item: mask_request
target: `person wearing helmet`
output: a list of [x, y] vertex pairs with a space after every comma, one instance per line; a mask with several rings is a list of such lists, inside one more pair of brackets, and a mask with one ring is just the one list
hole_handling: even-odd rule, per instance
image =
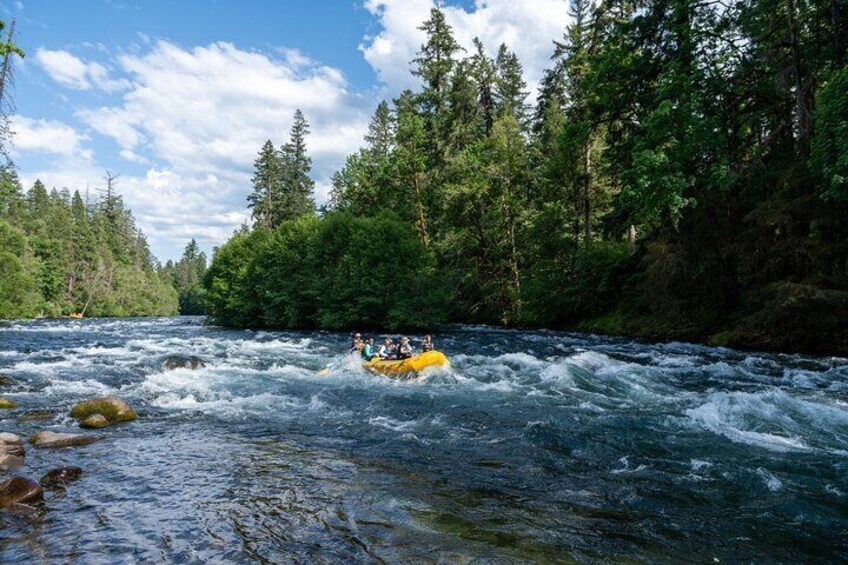
[[358, 333], [354, 333], [350, 350], [350, 352], [361, 351], [364, 345], [361, 333], [356, 332]]

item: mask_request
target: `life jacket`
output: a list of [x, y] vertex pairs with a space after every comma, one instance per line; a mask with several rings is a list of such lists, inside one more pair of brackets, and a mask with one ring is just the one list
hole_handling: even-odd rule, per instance
[[372, 351], [372, 347], [370, 344], [366, 343], [362, 348], [361, 353], [362, 357], [367, 360], [371, 359], [373, 355]]
[[398, 350], [397, 359], [406, 359], [412, 357], [412, 349], [411, 345], [407, 343], [408, 344], [398, 346]]

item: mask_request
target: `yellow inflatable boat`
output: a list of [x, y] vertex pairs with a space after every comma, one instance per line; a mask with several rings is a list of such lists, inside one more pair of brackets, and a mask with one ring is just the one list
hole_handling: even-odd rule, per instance
[[419, 354], [407, 359], [399, 360], [388, 360], [374, 359], [363, 364], [363, 368], [387, 375], [394, 376], [402, 375], [407, 373], [420, 371], [428, 367], [432, 367], [451, 366], [448, 358], [442, 353], [438, 351], [430, 351]]

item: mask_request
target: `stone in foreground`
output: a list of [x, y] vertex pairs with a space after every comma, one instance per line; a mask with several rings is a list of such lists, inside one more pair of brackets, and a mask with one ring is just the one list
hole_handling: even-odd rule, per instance
[[8, 507], [17, 504], [30, 504], [43, 500], [43, 489], [40, 484], [29, 478], [19, 476], [15, 476], [0, 484], [0, 507]]
[[82, 468], [75, 466], [65, 466], [51, 469], [40, 479], [40, 484], [44, 487], [60, 487], [80, 477], [82, 473]]
[[50, 431], [43, 431], [37, 433], [31, 437], [29, 441], [37, 448], [57, 448], [79, 446], [87, 445], [97, 441], [98, 437], [82, 434], [59, 433]]
[[[78, 420], [86, 421], [90, 417], [94, 415], [100, 415], [107, 421], [106, 425], [130, 421], [137, 419], [137, 415], [135, 411], [121, 399], [110, 396], [81, 402], [74, 406], [69, 415]], [[88, 427], [103, 427], [102, 421], [91, 421], [94, 425]]]
[[15, 434], [7, 432], [2, 432], [0, 435], [0, 444], [11, 445], [23, 445], [23, 439], [19, 436]]
[[84, 428], [101, 428], [106, 427], [110, 425], [109, 421], [101, 414], [94, 414], [87, 417], [81, 422], [80, 426]]
[[185, 368], [193, 370], [205, 367], [206, 365], [205, 361], [195, 356], [172, 356], [165, 359], [162, 364], [165, 370], [171, 370]]
[[25, 463], [25, 459], [21, 456], [10, 454], [0, 454], [0, 471], [8, 471], [17, 468], [21, 466]]

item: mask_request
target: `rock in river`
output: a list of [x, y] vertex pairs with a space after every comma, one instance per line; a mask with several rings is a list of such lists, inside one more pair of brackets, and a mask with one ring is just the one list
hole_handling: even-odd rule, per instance
[[14, 408], [18, 405], [16, 403], [8, 399], [4, 398], [0, 398], [0, 409], [7, 409]]
[[43, 500], [43, 489], [40, 484], [31, 479], [19, 476], [15, 476], [0, 484], [0, 507], [8, 507], [17, 504], [29, 504]]
[[86, 428], [101, 428], [106, 427], [110, 425], [109, 421], [101, 414], [94, 414], [84, 419], [80, 424], [81, 427]]
[[10, 454], [0, 454], [0, 471], [8, 471], [16, 468], [21, 466], [25, 463], [25, 459], [21, 456]]
[[[137, 419], [137, 413], [122, 400], [116, 397], [104, 397], [79, 403], [72, 408], [70, 415], [74, 418], [90, 424], [84, 427], [103, 427], [106, 425], [130, 421]], [[105, 425], [101, 419], [90, 419], [95, 415], [101, 415], [106, 421]]]
[[194, 370], [205, 367], [206, 363], [201, 359], [195, 356], [170, 356], [165, 359], [162, 364], [163, 368], [167, 370], [171, 370], [183, 368], [186, 368]]
[[0, 435], [0, 444], [9, 445], [23, 445], [23, 439], [19, 436], [15, 434], [7, 432], [2, 432]]
[[96, 441], [98, 437], [82, 434], [59, 433], [50, 431], [41, 431], [32, 436], [29, 441], [37, 448], [56, 448], [87, 445]]
[[78, 479], [82, 473], [82, 468], [75, 466], [64, 466], [61, 467], [49, 469], [47, 473], [41, 478], [40, 483], [42, 486], [47, 487], [63, 486], [69, 482]]

